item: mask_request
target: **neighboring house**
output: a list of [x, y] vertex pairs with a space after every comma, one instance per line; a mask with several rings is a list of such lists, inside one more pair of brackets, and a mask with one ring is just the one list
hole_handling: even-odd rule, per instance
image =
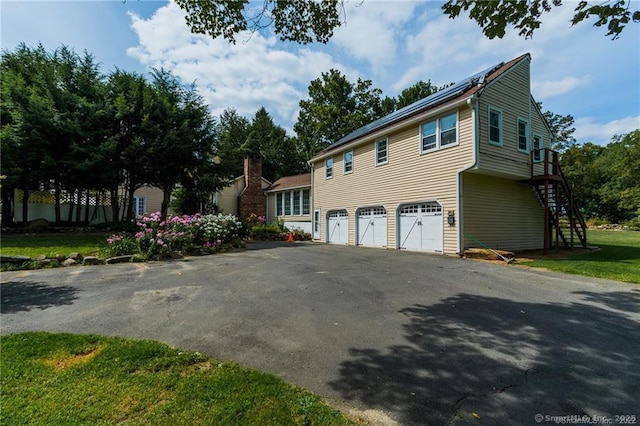
[[148, 214], [161, 211], [162, 204], [164, 196], [162, 189], [155, 187], [146, 185], [134, 191], [133, 207], [134, 215], [138, 217]]
[[567, 246], [569, 235], [560, 228], [560, 213], [570, 213], [570, 240], [576, 234], [586, 246], [584, 227], [575, 226], [579, 220], [568, 186], [562, 179], [557, 160], [548, 149], [553, 135], [530, 92], [530, 54], [525, 54], [506, 63], [499, 64], [365, 126], [344, 137], [311, 159], [312, 173], [313, 239], [324, 242], [456, 254], [462, 254], [466, 248], [479, 246], [478, 241], [494, 248], [509, 250], [550, 248], [554, 230], [557, 245], [561, 239]]
[[311, 173], [306, 173], [298, 175], [283, 177], [279, 179], [266, 189], [267, 199], [266, 219], [270, 223], [276, 221], [276, 219], [283, 221], [285, 226], [290, 229], [299, 229], [307, 233], [312, 233], [312, 225], [310, 195], [311, 191]]
[[244, 174], [232, 180], [230, 184], [214, 194], [213, 200], [218, 206], [223, 214], [232, 214], [243, 220], [247, 218], [252, 214], [259, 216], [264, 216], [266, 209], [266, 196], [264, 192], [271, 184], [268, 180], [262, 177], [262, 160], [258, 157], [244, 157]]
[[[213, 197], [213, 201], [220, 209], [223, 214], [232, 214], [238, 216], [238, 211], [239, 198], [247, 186], [248, 182], [246, 168], [252, 166], [248, 162], [248, 157], [245, 161], [245, 174], [242, 175], [232, 180], [230, 184], [214, 194]], [[271, 184], [269, 181], [261, 176], [261, 164], [260, 166], [260, 172], [256, 175], [260, 177], [260, 183], [259, 187], [261, 191], [266, 190]], [[262, 209], [261, 213], [255, 215], [263, 217], [265, 209]]]

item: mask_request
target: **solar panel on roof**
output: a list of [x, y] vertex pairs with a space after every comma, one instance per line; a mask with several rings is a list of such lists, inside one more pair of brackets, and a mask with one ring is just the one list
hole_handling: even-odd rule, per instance
[[365, 135], [411, 115], [415, 113], [426, 109], [431, 106], [451, 98], [458, 96], [477, 84], [478, 80], [483, 80], [487, 75], [503, 65], [503, 62], [498, 65], [488, 68], [469, 77], [455, 84], [391, 113], [360, 128], [347, 135], [325, 149], [324, 152], [329, 151]]

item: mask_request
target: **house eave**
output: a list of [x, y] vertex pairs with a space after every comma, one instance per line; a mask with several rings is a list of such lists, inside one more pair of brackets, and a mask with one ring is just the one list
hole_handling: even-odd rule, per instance
[[383, 127], [361, 136], [354, 140], [320, 153], [309, 160], [309, 163], [314, 163], [323, 160], [336, 154], [356, 147], [382, 136], [386, 135], [404, 126], [416, 124], [449, 109], [456, 108], [464, 104], [470, 99], [476, 97], [474, 92], [450, 102], [441, 104], [435, 107], [430, 108], [426, 110], [420, 111], [409, 117], [404, 117]]

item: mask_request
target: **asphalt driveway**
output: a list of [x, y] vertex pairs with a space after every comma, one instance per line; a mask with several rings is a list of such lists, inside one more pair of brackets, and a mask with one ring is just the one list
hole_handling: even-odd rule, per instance
[[318, 393], [339, 406], [372, 411], [380, 421], [401, 424], [555, 424], [558, 420], [549, 416], [605, 416], [634, 415], [640, 421], [640, 286], [426, 254], [303, 243], [255, 243], [245, 251], [166, 262], [11, 272], [2, 273], [0, 331], [5, 334], [30, 330], [100, 334], [154, 339], [274, 373], [288, 381]]

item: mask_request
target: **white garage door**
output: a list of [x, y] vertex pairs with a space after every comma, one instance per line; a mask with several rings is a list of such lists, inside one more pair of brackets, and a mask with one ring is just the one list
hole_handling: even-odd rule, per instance
[[399, 225], [400, 249], [419, 250], [442, 253], [443, 249], [443, 227], [442, 206], [436, 202], [430, 202], [403, 206], [399, 212]]
[[357, 221], [358, 236], [357, 241], [358, 245], [381, 247], [387, 247], [387, 215], [385, 207], [373, 207], [371, 208], [363, 208], [358, 210]]
[[348, 214], [346, 210], [336, 210], [327, 212], [327, 242], [329, 243], [348, 244]]

